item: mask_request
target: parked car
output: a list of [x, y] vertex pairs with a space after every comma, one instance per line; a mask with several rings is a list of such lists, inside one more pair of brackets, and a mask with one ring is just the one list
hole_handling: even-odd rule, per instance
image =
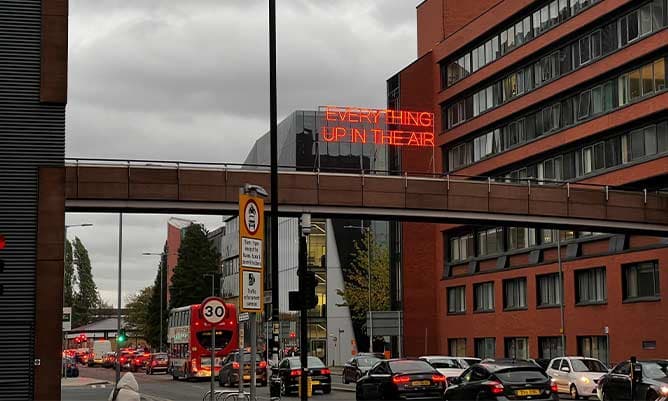
[[93, 348], [89, 356], [88, 363], [88, 367], [93, 367], [97, 365], [102, 365], [103, 356], [107, 353], [111, 351], [111, 344], [109, 340], [95, 340], [93, 343]]
[[543, 370], [547, 371], [551, 361], [550, 359], [539, 358], [537, 359], [530, 359], [530, 361], [534, 363], [538, 366], [542, 368]]
[[146, 359], [145, 374], [152, 375], [156, 372], [163, 372], [167, 373], [169, 359], [167, 353], [153, 353]]
[[[221, 364], [221, 369], [218, 378], [220, 386], [231, 386], [238, 385], [239, 382], [240, 358], [239, 359], [240, 351], [234, 351], [224, 358]], [[256, 356], [256, 382], [263, 386], [267, 386], [267, 364], [262, 354], [258, 353]], [[250, 365], [251, 355], [249, 352], [243, 352], [243, 360], [244, 364], [242, 378], [244, 382], [250, 382], [251, 378], [251, 369]]]
[[394, 400], [415, 398], [422, 400], [442, 400], [443, 394], [446, 384], [446, 378], [431, 365], [422, 359], [392, 359], [379, 361], [368, 373], [356, 383], [356, 400]]
[[123, 349], [115, 362], [115, 366], [119, 364], [120, 364], [120, 367], [121, 371], [125, 369], [126, 369], [130, 370], [132, 366], [131, 363], [135, 353], [134, 351], [123, 351]]
[[87, 364], [89, 357], [90, 352], [88, 348], [81, 348], [75, 350], [75, 354], [74, 358], [77, 363], [86, 364]]
[[65, 373], [64, 374], [64, 377], [78, 377], [79, 375], [79, 370], [76, 361], [72, 358], [68, 357], [64, 357], [63, 359], [62, 357], [62, 366], [61, 374]]
[[631, 365], [630, 361], [623, 362], [614, 367], [611, 372], [601, 377], [597, 387], [597, 393], [599, 400], [606, 401], [629, 401], [633, 400], [652, 401], [664, 401], [668, 399], [668, 360], [646, 360], [644, 361], [638, 361], [634, 374], [635, 388], [635, 393], [632, 398], [632, 392]]
[[347, 384], [351, 382], [355, 382], [365, 375], [367, 371], [373, 367], [376, 363], [382, 359], [372, 355], [368, 356], [358, 354], [353, 357], [344, 364], [342, 375], [343, 384]]
[[481, 360], [477, 358], [464, 358], [444, 356], [422, 356], [418, 359], [424, 360], [430, 364], [440, 373], [446, 377], [446, 379], [460, 376], [464, 371], [466, 369], [472, 365], [477, 363]]
[[[280, 386], [280, 394], [286, 396], [298, 392], [298, 385], [301, 374], [301, 365], [299, 357], [289, 357], [283, 359], [277, 367], [272, 368], [272, 385], [276, 385]], [[308, 356], [307, 363], [307, 374], [311, 379], [313, 391], [321, 391], [325, 394], [331, 393], [331, 372], [318, 357]]]
[[598, 359], [578, 357], [553, 358], [547, 370], [547, 374], [553, 379], [557, 387], [559, 393], [569, 393], [572, 399], [578, 399], [581, 397], [591, 397], [597, 395], [597, 383], [602, 376], [608, 373], [608, 368]]
[[105, 353], [102, 359], [102, 366], [105, 368], [110, 368], [114, 366], [116, 358], [116, 356], [115, 352], [109, 352]]
[[136, 372], [140, 370], [145, 368], [145, 364], [147, 360], [150, 355], [150, 353], [140, 352], [135, 352], [130, 363], [130, 367], [131, 371]]
[[558, 401], [557, 389], [543, 369], [529, 361], [504, 359], [502, 360], [485, 360], [469, 368], [458, 377], [452, 380], [445, 393], [445, 400], [487, 400], [492, 401], [521, 400], [544, 401]]

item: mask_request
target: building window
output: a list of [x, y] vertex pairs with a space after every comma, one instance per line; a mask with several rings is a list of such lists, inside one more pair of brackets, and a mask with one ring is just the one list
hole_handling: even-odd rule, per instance
[[507, 241], [509, 250], [518, 249], [522, 249], [527, 248], [536, 244], [535, 237], [535, 228], [517, 227], [508, 227], [508, 239]]
[[485, 338], [475, 338], [475, 357], [482, 359], [489, 358], [496, 358], [496, 352], [495, 347], [496, 339], [493, 337], [489, 337]]
[[606, 275], [605, 268], [603, 267], [598, 268], [579, 270], [575, 272], [576, 298], [576, 304], [603, 303], [607, 302]]
[[597, 359], [607, 364], [609, 362], [607, 350], [607, 340], [606, 336], [577, 336], [578, 352], [578, 356], [593, 358]]
[[503, 251], [503, 229], [500, 227], [491, 228], [479, 231], [477, 233], [478, 256], [492, 255], [497, 254]]
[[449, 356], [458, 357], [463, 357], [467, 355], [466, 348], [466, 338], [452, 338], [448, 340]]
[[647, 298], [656, 298], [660, 296], [659, 277], [659, 267], [657, 261], [644, 262], [627, 265], [622, 266], [623, 272], [623, 294], [624, 300], [633, 300]]
[[474, 312], [485, 312], [494, 311], [494, 282], [485, 282], [485, 283], [474, 284]]
[[454, 314], [465, 313], [466, 309], [465, 294], [465, 286], [460, 286], [456, 287], [451, 287], [447, 289], [448, 299], [448, 314]]
[[655, 350], [656, 348], [656, 341], [654, 340], [644, 340], [646, 341], [642, 341], [642, 348], [646, 350]]
[[538, 337], [539, 354], [539, 358], [544, 359], [550, 360], [564, 355], [562, 344], [562, 338], [558, 336], [551, 337]]
[[450, 248], [450, 260], [453, 262], [463, 261], [467, 259], [471, 256], [473, 256], [473, 234], [467, 234], [461, 236], [451, 237], [449, 242]]
[[529, 358], [529, 354], [528, 337], [512, 337], [508, 338], [505, 338], [505, 358], [520, 359], [525, 360]]
[[538, 306], [557, 306], [561, 304], [561, 289], [559, 276], [558, 272], [553, 274], [550, 274], [537, 276], [537, 294]]
[[520, 278], [503, 280], [504, 292], [504, 310], [510, 310], [524, 309], [527, 307], [526, 296], [526, 286], [527, 282], [525, 277]]

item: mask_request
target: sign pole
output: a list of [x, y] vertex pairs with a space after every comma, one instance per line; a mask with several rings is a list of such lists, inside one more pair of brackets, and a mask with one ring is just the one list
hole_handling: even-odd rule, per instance
[[215, 274], [206, 274], [206, 276], [211, 275], [212, 279], [212, 296], [204, 300], [201, 304], [200, 309], [205, 322], [211, 325], [211, 346], [210, 385], [210, 400], [212, 401], [216, 398], [214, 397], [215, 369], [215, 338], [216, 326], [226, 317], [226, 309], [223, 299], [215, 296]]
[[[210, 401], [214, 401], [214, 394], [215, 372], [215, 349], [216, 339], [215, 335], [216, 333], [216, 329], [214, 324], [212, 324], [211, 339], [211, 351], [210, 374]], [[215, 291], [215, 274], [211, 274], [211, 286], [212, 291], [211, 296], [214, 297], [216, 296]]]
[[256, 355], [257, 351], [256, 320], [256, 313], [250, 313], [248, 323], [250, 327], [250, 336], [251, 346], [250, 365], [251, 369], [250, 382], [250, 389], [251, 399], [254, 399], [256, 392]]

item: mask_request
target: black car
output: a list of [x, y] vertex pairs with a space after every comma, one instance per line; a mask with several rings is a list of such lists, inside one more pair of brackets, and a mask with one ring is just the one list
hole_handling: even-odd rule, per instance
[[[301, 375], [301, 365], [299, 357], [289, 357], [280, 361], [278, 366], [272, 368], [272, 385], [276, 385], [280, 386], [280, 394], [286, 396], [298, 392], [299, 382]], [[331, 392], [331, 370], [327, 368], [318, 357], [308, 356], [307, 363], [307, 373], [311, 380], [313, 391], [322, 391], [325, 395]]]
[[342, 375], [343, 384], [347, 384], [351, 382], [355, 382], [365, 375], [367, 371], [373, 367], [376, 363], [382, 359], [375, 356], [363, 355], [356, 355], [344, 364]]
[[542, 368], [530, 361], [512, 360], [483, 360], [482, 362], [467, 369], [458, 377], [451, 380], [451, 384], [445, 392], [445, 400], [479, 400], [502, 401], [511, 400], [558, 401], [558, 395], [556, 387]]
[[[239, 359], [239, 351], [229, 353], [222, 362], [218, 379], [220, 386], [227, 386], [231, 387], [239, 384], [239, 372], [240, 368]], [[256, 356], [256, 382], [263, 386], [267, 386], [267, 363], [264, 359], [262, 354], [258, 353]], [[251, 353], [247, 352], [243, 352], [243, 359], [244, 364], [243, 371], [243, 382], [250, 382], [251, 378], [251, 366], [250, 368]]]
[[625, 401], [638, 400], [647, 401], [664, 400], [668, 399], [668, 360], [648, 360], [644, 361], [638, 361], [634, 374], [634, 395], [632, 398], [632, 392], [631, 365], [630, 361], [626, 361], [619, 364], [609, 373], [601, 377], [599, 381], [597, 390], [599, 398], [604, 401]]
[[446, 382], [446, 378], [428, 363], [419, 359], [391, 359], [389, 360], [382, 360], [373, 366], [356, 384], [356, 400], [397, 400], [413, 398], [424, 400], [442, 400]]
[[75, 358], [64, 357], [62, 360], [62, 369], [61, 374], [64, 374], [64, 377], [79, 377], [79, 369], [76, 362]]

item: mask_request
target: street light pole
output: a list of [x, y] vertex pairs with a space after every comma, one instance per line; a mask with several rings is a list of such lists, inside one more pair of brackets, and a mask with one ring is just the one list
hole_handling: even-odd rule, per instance
[[[116, 344], [117, 351], [116, 360], [117, 361], [116, 366], [115, 383], [114, 387], [116, 390], [120, 379], [121, 368], [120, 359], [120, 342], [118, 341], [121, 330], [121, 300], [122, 256], [122, 235], [123, 215], [122, 211], [119, 215], [119, 234], [118, 257], [118, 272], [117, 295], [118, 308], [117, 311], [117, 321]], [[118, 392], [114, 391], [113, 401], [115, 401], [117, 396]]]

